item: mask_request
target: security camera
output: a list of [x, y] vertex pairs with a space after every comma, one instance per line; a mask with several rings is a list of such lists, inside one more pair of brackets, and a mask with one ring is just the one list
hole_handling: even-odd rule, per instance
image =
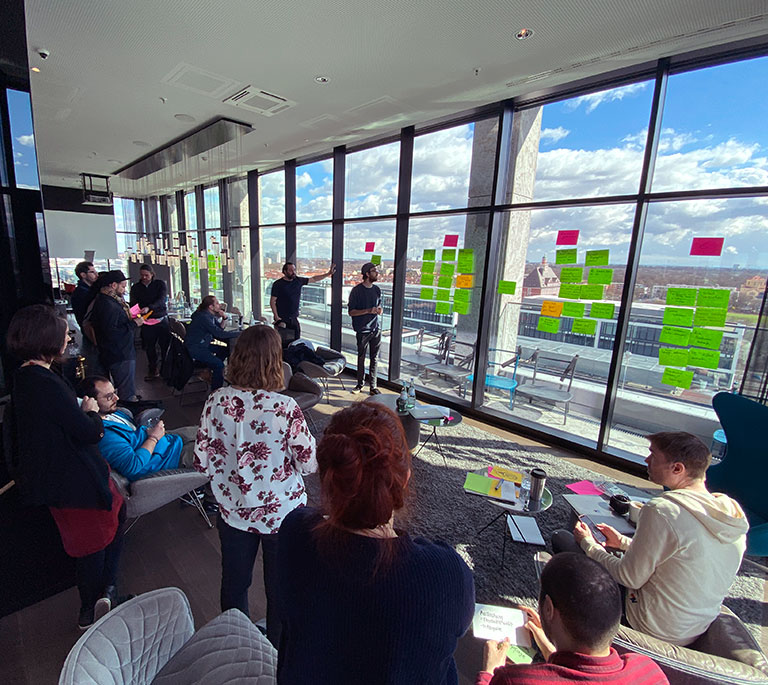
[[42, 60], [46, 60], [50, 55], [50, 51], [46, 49], [42, 48], [38, 49], [38, 51], [39, 56]]

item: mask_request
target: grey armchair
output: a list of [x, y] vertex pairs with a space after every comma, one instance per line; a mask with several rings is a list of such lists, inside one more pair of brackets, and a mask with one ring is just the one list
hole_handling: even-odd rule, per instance
[[344, 390], [346, 390], [341, 376], [346, 366], [346, 358], [339, 352], [329, 348], [319, 347], [315, 348], [315, 354], [324, 360], [323, 365], [316, 364], [308, 361], [302, 361], [299, 365], [299, 370], [310, 378], [319, 379], [323, 386], [325, 393], [327, 403], [329, 403], [329, 397], [328, 378], [338, 378]]
[[285, 388], [279, 392], [293, 398], [302, 410], [314, 430], [316, 428], [311, 415], [308, 410], [315, 406], [321, 401], [323, 393], [322, 387], [315, 381], [302, 372], [293, 373], [289, 363], [283, 362], [283, 371]]
[[116, 685], [185, 685], [194, 683], [204, 685], [220, 685], [233, 682], [246, 682], [257, 685], [270, 685], [275, 682], [277, 652], [249, 619], [236, 609], [224, 612], [195, 633], [192, 613], [186, 595], [177, 588], [163, 588], [139, 596], [115, 608], [87, 630], [73, 647], [66, 659], [60, 675], [59, 685], [102, 685], [107, 682]]
[[727, 683], [743, 685], [768, 682], [768, 662], [758, 643], [737, 616], [726, 607], [721, 607], [721, 612], [706, 632], [688, 647], [679, 647], [624, 626], [621, 626], [613, 645], [620, 652], [630, 651], [646, 655], [653, 659], [665, 673], [671, 685], [699, 685], [703, 683]]

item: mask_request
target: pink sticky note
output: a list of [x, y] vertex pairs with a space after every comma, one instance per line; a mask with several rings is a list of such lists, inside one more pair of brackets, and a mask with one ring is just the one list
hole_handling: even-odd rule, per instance
[[163, 320], [159, 319], [149, 318], [150, 319], [146, 319], [144, 325], [146, 325], [151, 326], [156, 325], [162, 321]]
[[459, 235], [446, 235], [444, 239], [444, 247], [457, 247], [458, 245]]
[[579, 236], [579, 230], [559, 230], [557, 236], [556, 245], [577, 245], [578, 240]]
[[603, 494], [590, 480], [583, 480], [575, 483], [566, 485], [566, 487], [575, 493], [581, 495], [601, 495]]
[[373, 242], [366, 242], [365, 247], [365, 252], [373, 252], [375, 248], [375, 243]]
[[720, 256], [722, 252], [724, 242], [724, 238], [696, 237], [692, 241], [690, 255], [695, 256]]
[[139, 316], [141, 308], [138, 304], [136, 304], [132, 307], [131, 307], [129, 311], [134, 318]]

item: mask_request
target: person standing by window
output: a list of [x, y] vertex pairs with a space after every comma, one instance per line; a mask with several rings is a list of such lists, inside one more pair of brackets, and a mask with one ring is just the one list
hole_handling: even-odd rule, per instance
[[377, 360], [381, 342], [381, 330], [380, 317], [383, 311], [381, 304], [381, 290], [374, 284], [378, 277], [378, 271], [376, 266], [371, 262], [364, 264], [361, 270], [363, 281], [351, 290], [348, 302], [348, 310], [351, 317], [356, 336], [358, 354], [357, 361], [357, 383], [351, 392], [355, 394], [361, 392], [363, 388], [365, 377], [365, 365], [366, 353], [370, 349], [369, 384], [371, 395], [381, 394], [377, 387]]
[[295, 265], [291, 262], [286, 262], [282, 268], [283, 277], [274, 282], [271, 289], [270, 306], [274, 319], [274, 325], [279, 328], [294, 331], [293, 341], [301, 337], [301, 327], [298, 319], [300, 307], [301, 290], [306, 284], [318, 282], [327, 277], [332, 276], [336, 269], [336, 264], [332, 264], [327, 272], [310, 277], [300, 277], [296, 275]]

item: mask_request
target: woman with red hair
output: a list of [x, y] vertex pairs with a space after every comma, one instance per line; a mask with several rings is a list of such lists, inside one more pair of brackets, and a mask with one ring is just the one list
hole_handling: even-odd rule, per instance
[[283, 623], [278, 665], [278, 681], [281, 685], [297, 683], [458, 683], [453, 654], [458, 640], [471, 623], [474, 607], [474, 585], [471, 571], [455, 551], [446, 544], [412, 537], [393, 526], [394, 511], [404, 506], [410, 474], [410, 453], [401, 424], [395, 413], [379, 404], [362, 402], [334, 414], [319, 445], [317, 453], [324, 509], [296, 508], [284, 520], [280, 530], [278, 557]]

